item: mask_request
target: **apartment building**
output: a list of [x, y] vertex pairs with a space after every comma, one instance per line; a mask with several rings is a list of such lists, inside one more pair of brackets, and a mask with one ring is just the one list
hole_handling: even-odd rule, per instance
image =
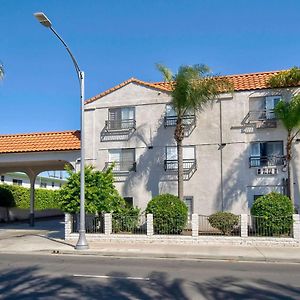
[[[53, 190], [58, 190], [66, 181], [67, 180], [61, 176], [62, 172], [56, 171], [58, 172], [46, 172], [42, 173], [36, 177], [35, 184], [35, 188], [43, 188]], [[5, 184], [22, 186], [28, 188], [30, 188], [30, 180], [26, 174], [21, 172], [8, 172], [10, 173], [1, 174], [0, 177], [0, 184]]]
[[[285, 193], [287, 176], [285, 155], [286, 131], [274, 115], [274, 107], [281, 98], [287, 99], [298, 89], [268, 89], [267, 80], [276, 72], [266, 72], [227, 76], [234, 86], [234, 92], [221, 95], [201, 113], [190, 111], [185, 116], [184, 163], [184, 189], [185, 201], [189, 208], [189, 213], [208, 214], [221, 210], [231, 211], [238, 214], [247, 213], [253, 202], [258, 196], [274, 191]], [[86, 162], [93, 165], [100, 170], [104, 170], [114, 162], [114, 171], [117, 187], [121, 195], [129, 202], [143, 210], [154, 196], [163, 193], [177, 194], [177, 161], [176, 144], [173, 136], [176, 122], [176, 115], [171, 105], [170, 86], [164, 82], [150, 83], [133, 78], [88, 100], [85, 106]], [[299, 178], [299, 146], [297, 140], [294, 145], [293, 170], [294, 186], [293, 190], [296, 206], [299, 206]]]

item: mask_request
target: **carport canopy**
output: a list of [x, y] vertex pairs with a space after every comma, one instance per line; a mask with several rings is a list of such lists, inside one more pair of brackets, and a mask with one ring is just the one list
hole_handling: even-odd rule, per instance
[[80, 155], [80, 131], [64, 131], [62, 132], [56, 132], [34, 133], [24, 134], [0, 135], [0, 174], [4, 174], [8, 172], [23, 172], [27, 174], [30, 180], [30, 224], [34, 226], [34, 189], [36, 176], [43, 171], [63, 170], [67, 164], [76, 171]]

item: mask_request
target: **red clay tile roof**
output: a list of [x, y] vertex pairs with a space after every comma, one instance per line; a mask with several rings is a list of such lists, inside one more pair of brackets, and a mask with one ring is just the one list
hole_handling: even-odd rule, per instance
[[[269, 78], [278, 73], [280, 71], [271, 71], [269, 72], [264, 72], [243, 74], [220, 76], [227, 78], [233, 85], [235, 91], [243, 91], [250, 90], [263, 89], [268, 88], [268, 82]], [[164, 91], [171, 91], [171, 83], [167, 82], [155, 82], [151, 83], [142, 81], [134, 78], [132, 78], [118, 85], [95, 96], [87, 100], [85, 103], [86, 104], [93, 102], [98, 99], [99, 99], [112, 92], [117, 90], [130, 83], [135, 83], [149, 87], [150, 87]]]
[[0, 135], [0, 153], [9, 153], [32, 152], [55, 151], [61, 151], [80, 150], [80, 131], [65, 131], [63, 132], [54, 132], [36, 133], [22, 134], [4, 135]]

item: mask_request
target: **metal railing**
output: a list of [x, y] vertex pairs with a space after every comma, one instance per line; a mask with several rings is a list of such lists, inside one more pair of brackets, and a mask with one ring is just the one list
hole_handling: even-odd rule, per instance
[[[187, 127], [194, 126], [196, 123], [196, 116], [194, 115], [186, 115], [182, 117], [183, 121], [183, 125]], [[177, 120], [177, 116], [165, 116], [164, 119], [164, 127], [176, 126]]]
[[209, 220], [209, 216], [205, 215], [199, 215], [198, 223], [199, 225], [199, 232], [198, 230], [199, 235], [208, 235], [206, 236], [214, 235], [219, 235], [236, 236], [240, 236], [241, 234], [241, 228], [240, 217], [239, 215], [238, 223], [234, 225], [227, 223], [229, 224], [224, 224], [218, 228], [215, 228], [210, 224]]
[[105, 127], [107, 131], [122, 130], [127, 131], [125, 130], [129, 130], [136, 129], [136, 120], [134, 119], [121, 119], [117, 120], [106, 120], [105, 123]]
[[112, 214], [112, 233], [131, 234], [145, 234], [147, 233], [146, 222], [146, 217], [145, 213], [143, 213], [139, 215], [130, 215]]
[[[188, 172], [193, 169], [196, 169], [197, 167], [196, 159], [183, 159], [183, 168], [184, 172]], [[178, 160], [164, 160], [164, 167], [165, 171], [177, 171], [178, 169]]]
[[248, 215], [248, 236], [257, 237], [279, 237], [284, 238], [289, 237], [293, 237], [293, 216], [285, 216], [274, 218], [276, 217], [267, 217]]
[[135, 172], [136, 170], [136, 162], [132, 161], [118, 161], [120, 162], [114, 161], [116, 162], [105, 162], [105, 165], [104, 170], [108, 169], [110, 166], [114, 165], [113, 169], [113, 173], [119, 174], [131, 172]]
[[249, 111], [249, 121], [259, 121], [272, 120], [276, 121], [276, 116], [273, 108], [268, 110], [263, 110], [253, 111]]
[[[101, 214], [101, 215], [96, 216], [92, 214], [86, 214], [85, 223], [85, 227], [86, 233], [104, 233], [104, 215]], [[80, 218], [79, 214], [76, 214], [72, 215], [72, 225], [71, 229], [73, 233], [77, 233], [79, 232], [79, 228]]]
[[285, 164], [286, 162], [286, 156], [252, 156], [250, 157], [249, 158], [249, 167], [256, 167], [273, 166], [280, 166]]
[[188, 221], [185, 222], [181, 215], [173, 218], [157, 218], [153, 215], [153, 224], [154, 234], [161, 235], [192, 235], [192, 230], [188, 226]]

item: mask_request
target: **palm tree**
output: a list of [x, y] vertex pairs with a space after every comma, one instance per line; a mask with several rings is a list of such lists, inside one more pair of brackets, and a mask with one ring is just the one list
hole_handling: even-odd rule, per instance
[[183, 150], [182, 145], [184, 137], [184, 117], [187, 112], [193, 110], [197, 112], [200, 112], [204, 110], [206, 106], [222, 92], [226, 92], [231, 90], [231, 85], [225, 77], [218, 77], [211, 75], [209, 67], [205, 65], [198, 65], [188, 66], [184, 65], [179, 67], [178, 71], [175, 75], [165, 66], [157, 63], [157, 69], [163, 74], [165, 81], [170, 83], [172, 88], [171, 95], [172, 98], [171, 103], [177, 115], [177, 118], [174, 136], [177, 146], [178, 174], [178, 197], [183, 200]]
[[275, 110], [275, 114], [277, 118], [281, 120], [284, 126], [287, 131], [286, 148], [286, 152], [287, 174], [287, 196], [291, 198], [293, 202], [294, 198], [291, 192], [292, 188], [292, 172], [290, 165], [292, 158], [292, 144], [295, 138], [300, 131], [300, 94], [292, 97], [291, 101], [282, 100], [276, 105]]

